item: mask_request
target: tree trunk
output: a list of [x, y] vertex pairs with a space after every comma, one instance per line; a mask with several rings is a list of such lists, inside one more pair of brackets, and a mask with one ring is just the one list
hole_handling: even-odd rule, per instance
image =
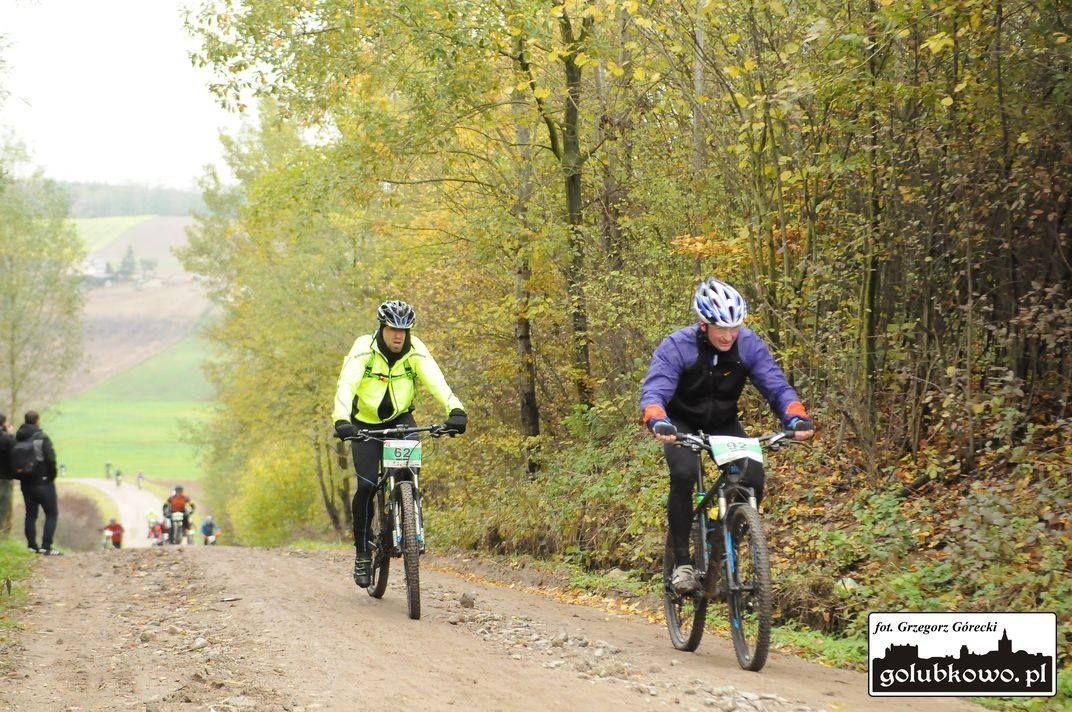
[[861, 331], [860, 346], [862, 353], [862, 384], [864, 395], [863, 417], [869, 446], [873, 444], [876, 427], [874, 412], [874, 397], [876, 377], [876, 349], [878, 314], [878, 297], [881, 273], [879, 268], [881, 248], [878, 244], [881, 205], [879, 196], [878, 163], [877, 153], [879, 128], [876, 102], [878, 69], [876, 24], [877, 6], [875, 0], [869, 0], [868, 41], [869, 98], [867, 103], [869, 126], [867, 145], [868, 159], [868, 227], [865, 239], [865, 258], [863, 282], [861, 293]]
[[319, 439], [314, 437], [313, 442], [313, 446], [315, 457], [315, 469], [320, 490], [325, 508], [333, 527], [337, 534], [342, 535], [343, 531], [340, 524], [338, 512], [332, 497], [328, 493], [328, 489], [325, 485], [323, 471], [323, 467]]
[[[607, 268], [613, 271], [622, 269], [620, 211], [621, 191], [616, 177], [617, 167], [617, 160], [614, 149], [608, 146], [604, 151], [606, 160], [601, 164], [602, 188], [598, 198], [601, 211], [601, 243], [607, 262]], [[596, 142], [614, 141], [606, 136], [606, 132], [615, 130], [611, 126], [612, 119], [609, 113], [605, 70], [598, 66], [594, 72], [597, 95], [600, 101], [601, 113]]]
[[579, 143], [579, 131], [582, 69], [575, 61], [579, 49], [568, 15], [563, 11], [560, 28], [563, 41], [570, 50], [563, 60], [567, 92], [562, 131], [563, 137], [561, 164], [564, 176], [569, 256], [567, 271], [567, 287], [570, 304], [570, 316], [572, 336], [572, 357], [574, 372], [574, 383], [579, 403], [590, 408], [594, 401], [594, 392], [591, 371], [587, 306], [584, 291], [584, 253], [582, 175], [583, 160]]
[[[515, 137], [521, 152], [517, 200], [513, 213], [520, 223], [520, 238], [514, 266], [514, 290], [516, 314], [514, 324], [515, 343], [518, 359], [518, 372], [516, 383], [518, 394], [521, 431], [526, 440], [523, 452], [527, 474], [532, 477], [539, 469], [536, 439], [540, 434], [539, 405], [537, 395], [536, 374], [529, 315], [531, 270], [527, 239], [529, 232], [525, 219], [528, 203], [531, 197], [533, 168], [531, 131], [524, 120], [519, 107], [515, 111]], [[514, 47], [520, 57], [521, 51], [521, 38], [516, 38]], [[515, 96], [516, 101], [520, 102], [520, 96]]]

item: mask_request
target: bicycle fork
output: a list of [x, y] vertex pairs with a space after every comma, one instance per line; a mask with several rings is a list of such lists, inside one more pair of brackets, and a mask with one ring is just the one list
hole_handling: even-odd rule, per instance
[[[425, 534], [423, 524], [423, 513], [417, 472], [411, 471], [411, 479], [416, 520], [415, 525], [420, 553], [425, 553], [426, 549], [425, 542]], [[392, 475], [388, 480], [387, 488], [391, 491], [393, 535], [393, 540], [396, 550], [401, 551], [403, 534], [402, 527], [402, 514], [398, 499], [399, 495], [395, 494], [395, 479]]]

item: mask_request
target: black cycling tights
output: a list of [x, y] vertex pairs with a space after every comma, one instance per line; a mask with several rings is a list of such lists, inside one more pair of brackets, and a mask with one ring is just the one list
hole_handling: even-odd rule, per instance
[[[352, 503], [352, 516], [355, 547], [359, 553], [368, 553], [371, 536], [372, 492], [377, 481], [383, 445], [378, 441], [351, 441], [353, 460], [357, 477], [357, 487]], [[355, 424], [360, 428], [380, 430], [405, 425], [412, 426], [416, 424], [413, 416], [408, 412], [391, 421], [375, 425], [369, 425], [359, 422]]]
[[[670, 490], [667, 502], [668, 524], [678, 565], [693, 564], [689, 551], [689, 543], [697, 469], [700, 464], [700, 455], [687, 448], [664, 444], [664, 452], [670, 472]], [[762, 500], [765, 475], [762, 464], [752, 461], [747, 461], [742, 482], [755, 490], [757, 501]], [[737, 420], [728, 425], [705, 435], [722, 435], [746, 438], [746, 432]], [[674, 420], [675, 425], [680, 432], [695, 433], [695, 429]], [[708, 477], [705, 481], [706, 486], [713, 487], [716, 481]], [[711, 471], [710, 476], [717, 476], [717, 472]]]

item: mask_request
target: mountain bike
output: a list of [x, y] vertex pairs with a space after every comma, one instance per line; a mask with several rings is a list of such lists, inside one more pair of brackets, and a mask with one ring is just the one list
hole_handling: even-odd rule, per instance
[[419, 479], [423, 453], [420, 435], [426, 433], [435, 438], [456, 433], [439, 425], [427, 426], [403, 426], [380, 430], [359, 430], [358, 434], [344, 440], [375, 440], [383, 442], [383, 453], [381, 457], [377, 482], [372, 494], [373, 508], [371, 519], [372, 538], [370, 542], [372, 563], [370, 584], [366, 591], [374, 598], [382, 598], [386, 590], [391, 558], [403, 558], [409, 618], [420, 619], [419, 556], [426, 551]]
[[697, 469], [697, 485], [690, 537], [690, 550], [699, 585], [694, 593], [679, 595], [670, 582], [676, 563], [672, 540], [668, 532], [664, 554], [664, 610], [672, 643], [677, 650], [695, 651], [702, 640], [708, 604], [713, 601], [725, 601], [728, 605], [731, 635], [738, 663], [744, 669], [758, 672], [765, 665], [770, 645], [772, 606], [770, 566], [766, 540], [753, 489], [742, 483], [744, 461], [753, 460], [763, 464], [763, 449], [776, 450], [788, 443], [796, 443], [793, 431], [784, 431], [753, 438], [677, 433], [677, 444], [698, 453], [706, 451], [720, 471], [715, 487], [705, 490], [703, 460]]

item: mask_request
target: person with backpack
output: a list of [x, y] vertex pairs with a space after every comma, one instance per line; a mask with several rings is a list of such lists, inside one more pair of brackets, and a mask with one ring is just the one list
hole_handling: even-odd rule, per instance
[[[25, 421], [15, 434], [15, 442], [11, 450], [11, 466], [15, 476], [19, 478], [25, 506], [25, 533], [29, 549], [44, 555], [60, 555], [59, 551], [52, 549], [53, 540], [58, 520], [58, 500], [55, 483], [58, 471], [56, 455], [51, 440], [40, 427], [40, 415], [34, 411], [28, 411], [25, 415]], [[45, 519], [41, 548], [37, 547], [36, 524], [39, 506], [44, 511]]]

